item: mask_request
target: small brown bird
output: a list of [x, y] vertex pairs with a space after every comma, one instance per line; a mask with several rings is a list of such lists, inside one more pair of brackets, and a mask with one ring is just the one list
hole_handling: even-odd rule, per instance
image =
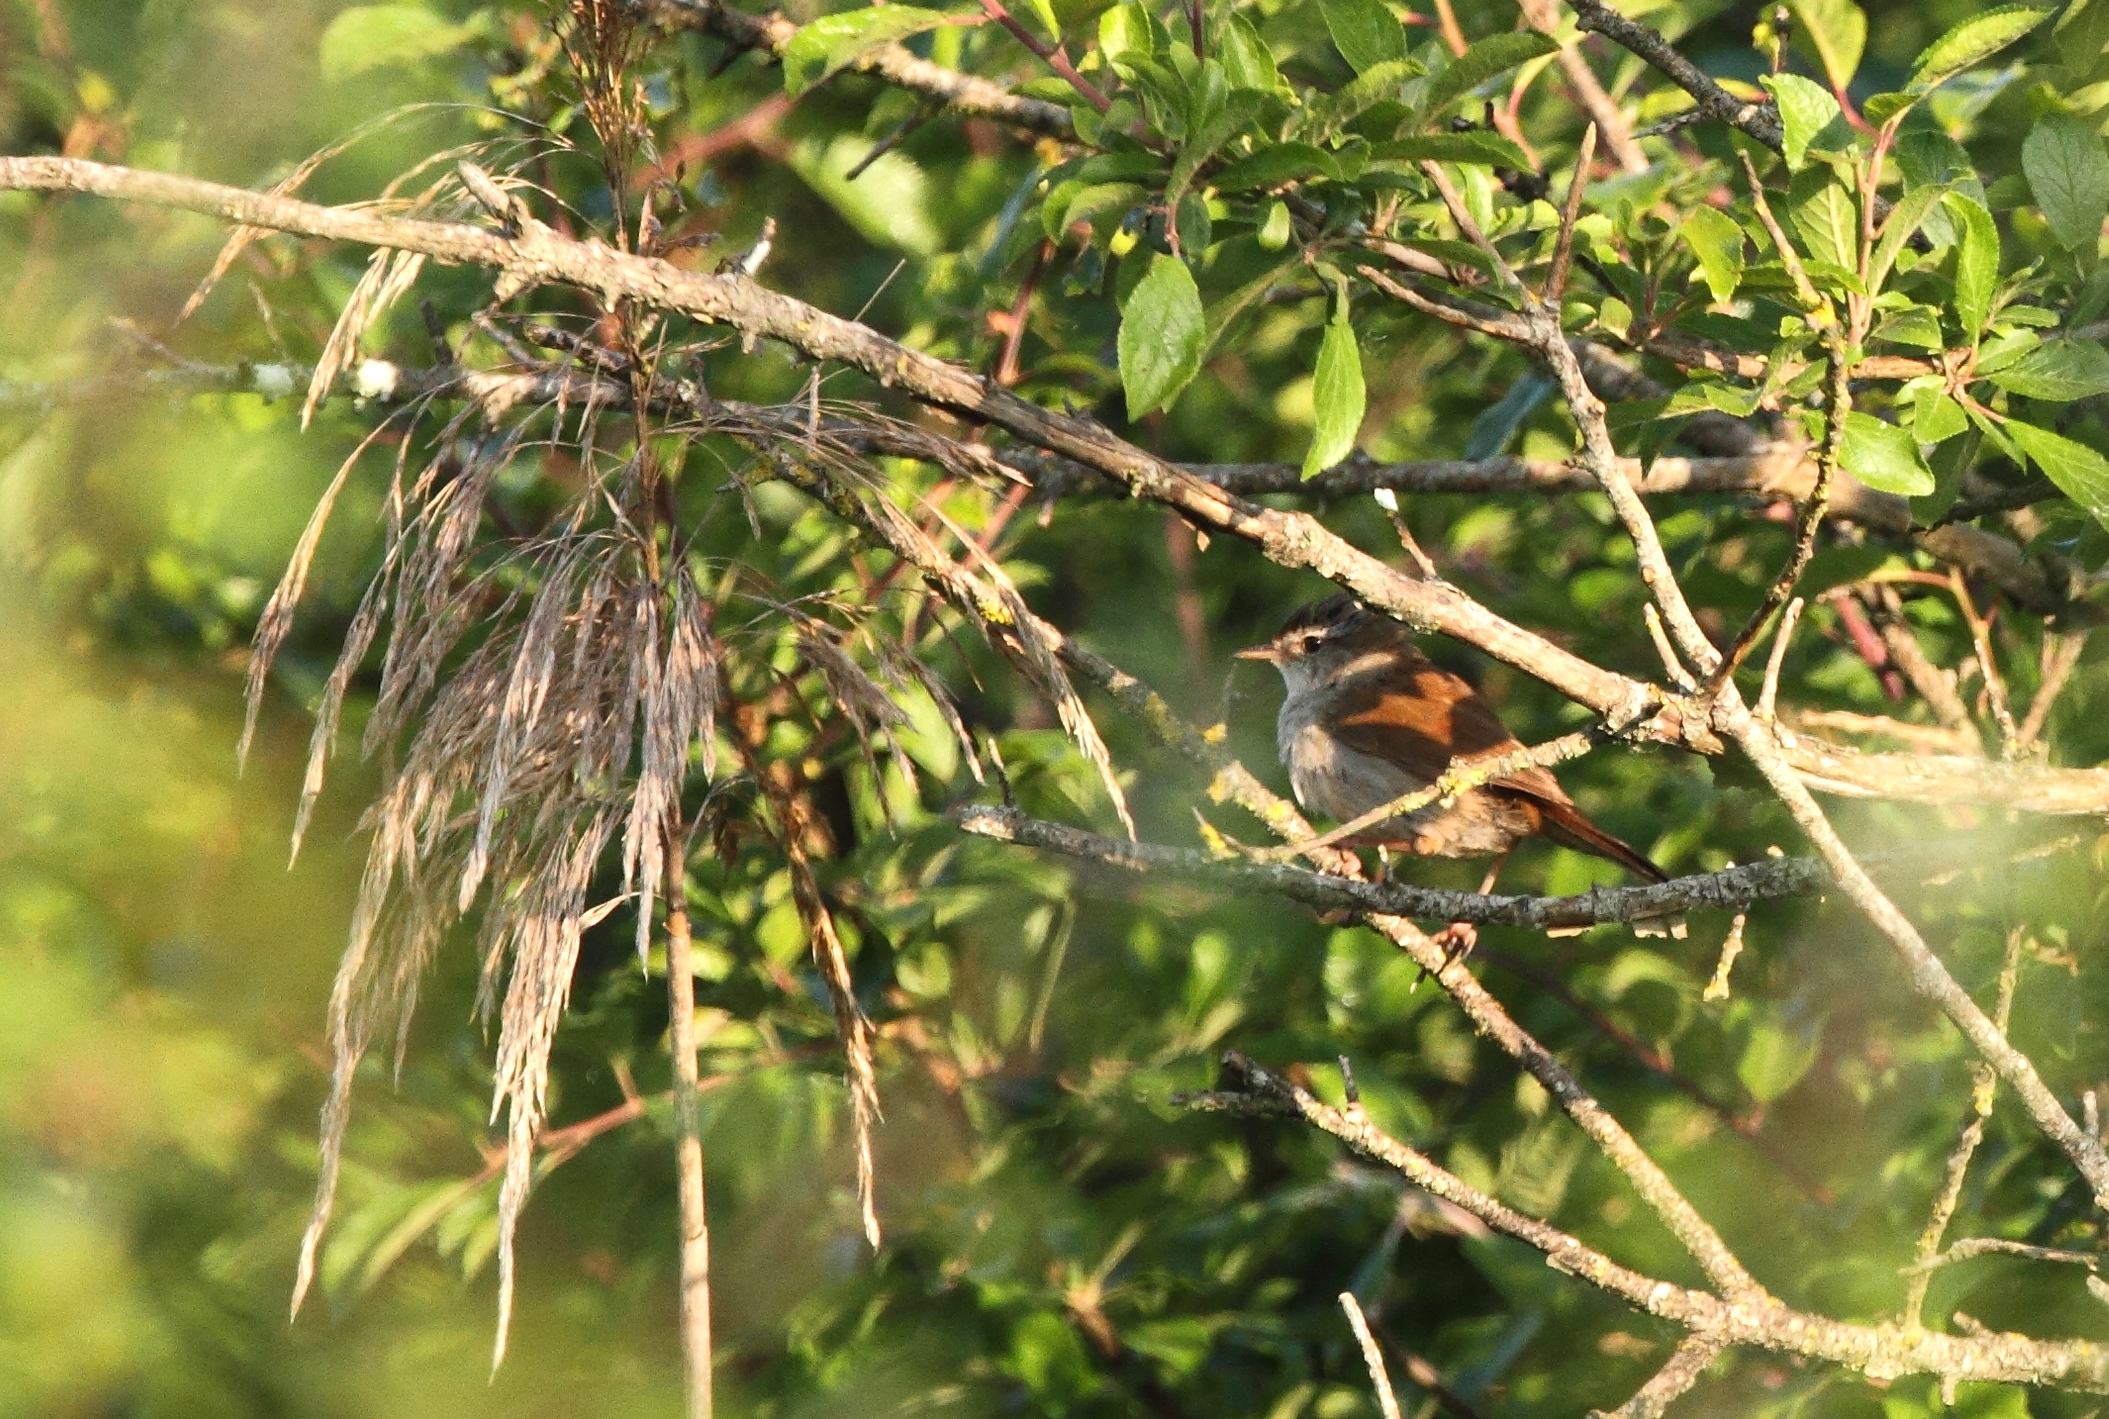
[[[1413, 644], [1406, 627], [1341, 592], [1296, 610], [1271, 642], [1237, 652], [1237, 657], [1275, 664], [1289, 689], [1278, 718], [1278, 749], [1301, 804], [1345, 823], [1436, 781], [1454, 760], [1521, 749], [1491, 708], [1464, 680], [1437, 667]], [[1428, 856], [1505, 856], [1521, 838], [1533, 836], [1613, 861], [1650, 883], [1669, 880], [1659, 867], [1585, 817], [1546, 768], [1531, 768], [1372, 826], [1350, 841]]]

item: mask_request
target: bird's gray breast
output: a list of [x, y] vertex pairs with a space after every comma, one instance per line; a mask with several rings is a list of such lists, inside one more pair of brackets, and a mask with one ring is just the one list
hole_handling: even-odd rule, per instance
[[[1363, 753], [1344, 744], [1324, 728], [1321, 702], [1318, 696], [1291, 696], [1284, 702], [1278, 721], [1277, 749], [1289, 772], [1298, 803], [1344, 823], [1405, 794], [1426, 786], [1426, 781], [1412, 777], [1390, 760]], [[1426, 816], [1426, 809], [1404, 820], [1392, 819], [1371, 832], [1410, 831], [1410, 826]]]
[[[1393, 761], [1352, 748], [1327, 731], [1324, 696], [1291, 694], [1284, 702], [1277, 724], [1278, 753], [1289, 771], [1296, 798], [1302, 806], [1344, 823], [1429, 784]], [[1532, 830], [1520, 805], [1482, 790], [1469, 790], [1451, 801], [1428, 804], [1407, 814], [1387, 818], [1356, 835], [1361, 841], [1411, 845], [1414, 851], [1446, 856], [1494, 855], [1509, 850], [1516, 837]]]

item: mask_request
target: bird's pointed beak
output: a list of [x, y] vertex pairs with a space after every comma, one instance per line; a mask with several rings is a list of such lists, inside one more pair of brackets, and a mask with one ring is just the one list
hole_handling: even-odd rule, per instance
[[1244, 648], [1233, 653], [1233, 658], [1244, 660], [1276, 663], [1280, 660], [1279, 652], [1271, 642]]

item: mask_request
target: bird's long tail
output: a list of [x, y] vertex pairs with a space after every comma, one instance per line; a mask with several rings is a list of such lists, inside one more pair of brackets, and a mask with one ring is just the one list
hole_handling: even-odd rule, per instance
[[1652, 884], [1669, 881], [1669, 874], [1627, 844], [1599, 828], [1570, 803], [1540, 803], [1547, 837], [1561, 845], [1616, 862], [1633, 874]]

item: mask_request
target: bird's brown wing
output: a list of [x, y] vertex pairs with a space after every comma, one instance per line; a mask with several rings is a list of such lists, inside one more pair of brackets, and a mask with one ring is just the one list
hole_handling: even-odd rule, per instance
[[[1503, 753], [1524, 747], [1506, 728], [1490, 705], [1466, 682], [1412, 653], [1409, 690], [1385, 692], [1376, 688], [1348, 700], [1349, 712], [1336, 721], [1332, 732], [1347, 748], [1391, 761], [1420, 783], [1433, 783], [1454, 759]], [[1559, 845], [1612, 860], [1644, 880], [1658, 882], [1668, 879], [1661, 869], [1630, 846], [1598, 827], [1575, 806], [1548, 768], [1534, 767], [1494, 781], [1489, 788], [1528, 799], [1538, 808], [1544, 834]]]
[[[1419, 782], [1431, 783], [1449, 767], [1453, 758], [1469, 758], [1518, 750], [1524, 746], [1510, 734], [1490, 705], [1466, 682], [1414, 653], [1411, 657], [1409, 689], [1387, 691], [1373, 683], [1366, 693], [1349, 684], [1348, 712], [1335, 721], [1331, 731], [1347, 748], [1391, 761]], [[1492, 785], [1550, 805], [1568, 805], [1571, 801], [1547, 769], [1531, 768], [1498, 780]]]

